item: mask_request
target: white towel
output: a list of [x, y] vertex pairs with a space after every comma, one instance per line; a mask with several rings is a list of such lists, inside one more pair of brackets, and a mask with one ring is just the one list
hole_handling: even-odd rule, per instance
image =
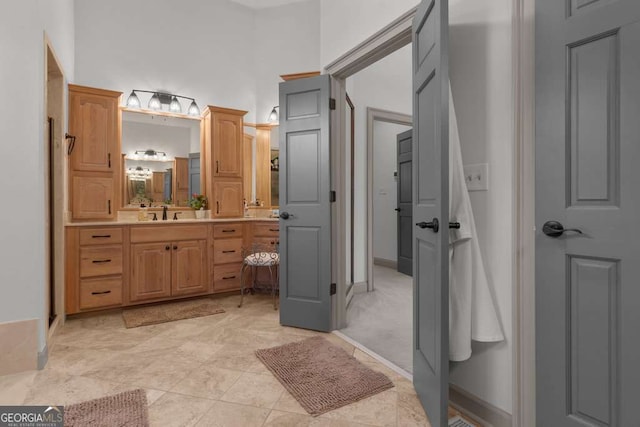
[[471, 340], [486, 342], [496, 342], [503, 341], [504, 337], [487, 278], [478, 242], [471, 203], [465, 181], [457, 122], [451, 89], [449, 88], [450, 101], [449, 108], [449, 155], [450, 220], [461, 224], [461, 229], [451, 229], [449, 238], [450, 278], [449, 318], [450, 320], [449, 357], [451, 361], [464, 361], [471, 357]]

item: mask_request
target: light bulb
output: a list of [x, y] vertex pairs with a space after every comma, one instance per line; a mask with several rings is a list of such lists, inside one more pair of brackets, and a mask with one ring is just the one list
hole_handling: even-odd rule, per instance
[[161, 104], [160, 99], [157, 93], [154, 93], [150, 100], [148, 104], [148, 108], [152, 110], [160, 110], [161, 108]]
[[174, 113], [180, 113], [182, 112], [182, 108], [180, 103], [175, 96], [173, 96], [169, 108], [170, 111]]
[[195, 100], [193, 100], [189, 107], [188, 112], [189, 115], [195, 116], [199, 116], [200, 114], [200, 110], [196, 103], [195, 104]]
[[141, 106], [140, 100], [135, 92], [136, 91], [132, 91], [128, 98], [126, 103], [127, 107], [132, 108], [140, 108]]
[[278, 118], [278, 113], [276, 109], [278, 107], [274, 107], [271, 112], [268, 119], [269, 122], [272, 123], [278, 122], [279, 116]]

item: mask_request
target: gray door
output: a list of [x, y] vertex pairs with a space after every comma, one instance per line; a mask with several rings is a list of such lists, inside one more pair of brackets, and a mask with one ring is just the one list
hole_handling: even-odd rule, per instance
[[200, 185], [201, 181], [200, 168], [200, 153], [189, 153], [189, 196], [190, 200], [193, 194], [200, 194]]
[[413, 217], [412, 190], [412, 139], [413, 129], [397, 135], [397, 206], [396, 211], [398, 212], [397, 221], [397, 271], [411, 276], [413, 272], [413, 232], [414, 224], [412, 221]]
[[284, 325], [324, 331], [331, 331], [331, 225], [330, 202], [330, 116], [329, 111], [330, 89], [330, 76], [321, 76], [280, 83], [280, 172], [280, 322]]
[[[640, 401], [640, 228], [637, 223], [640, 216], [640, 168], [637, 163], [640, 158], [640, 3], [636, 0], [536, 0], [536, 346], [537, 426], [639, 426], [638, 409]], [[560, 224], [568, 229], [580, 229], [561, 233]]]
[[448, 356], [449, 291], [448, 276], [448, 222], [449, 218], [448, 205], [449, 196], [448, 173], [448, 120], [449, 86], [448, 63], [448, 0], [423, 0], [419, 5], [413, 25], [413, 160], [413, 192], [414, 248], [414, 349], [413, 376], [414, 386], [433, 426], [447, 426], [448, 380], [449, 361]]

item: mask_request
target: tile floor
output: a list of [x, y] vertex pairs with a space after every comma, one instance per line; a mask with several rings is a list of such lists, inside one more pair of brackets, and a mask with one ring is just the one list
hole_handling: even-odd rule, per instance
[[38, 404], [61, 405], [87, 400], [136, 388], [147, 389], [151, 426], [240, 426], [429, 426], [428, 421], [410, 382], [333, 334], [320, 334], [342, 347], [373, 369], [384, 372], [395, 384], [395, 388], [315, 418], [310, 417], [254, 355], [254, 350], [296, 341], [320, 333], [279, 326], [278, 312], [274, 311], [269, 296], [247, 296], [243, 308], [237, 308], [238, 296], [226, 297], [219, 300], [227, 313], [131, 329], [124, 328], [120, 311], [69, 320], [57, 334], [45, 370], [0, 377], [0, 405]]

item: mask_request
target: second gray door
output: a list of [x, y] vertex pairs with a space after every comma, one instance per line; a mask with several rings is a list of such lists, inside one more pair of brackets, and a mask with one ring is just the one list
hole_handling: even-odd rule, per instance
[[536, 7], [536, 291], [536, 357], [537, 425], [562, 427], [607, 426], [628, 427], [639, 426], [638, 409], [640, 402], [640, 216], [640, 168], [637, 163], [640, 158], [640, 3], [636, 0], [536, 0]]
[[397, 135], [397, 142], [397, 224], [397, 271], [411, 276], [413, 272], [413, 230], [414, 226], [413, 222], [412, 203], [413, 198], [412, 191], [412, 139], [413, 129]]

